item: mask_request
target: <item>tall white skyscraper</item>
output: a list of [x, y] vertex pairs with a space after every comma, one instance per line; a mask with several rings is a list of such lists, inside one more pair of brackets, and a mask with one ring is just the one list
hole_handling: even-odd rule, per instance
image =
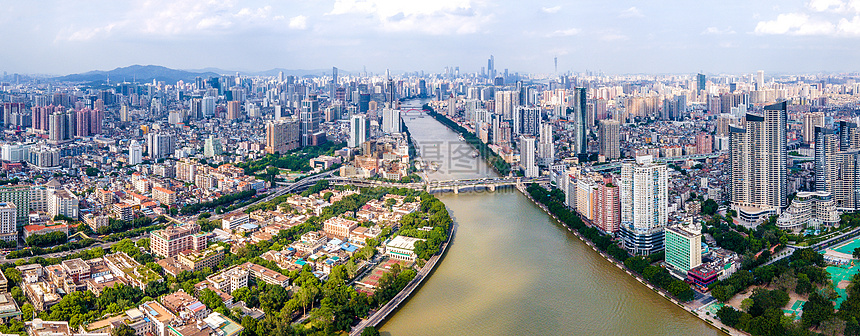
[[539, 177], [539, 172], [535, 158], [536, 147], [535, 149], [536, 141], [536, 137], [529, 135], [522, 135], [520, 138], [520, 165], [524, 172], [525, 177]]
[[629, 160], [623, 162], [621, 169], [620, 190], [621, 212], [621, 234], [625, 249], [633, 255], [648, 255], [663, 249], [664, 239], [664, 229], [668, 222], [668, 174], [666, 165], [654, 163], [652, 156], [639, 156], [635, 161]]
[[753, 226], [772, 215], [779, 214], [787, 205], [787, 170], [786, 131], [787, 105], [785, 101], [765, 107], [762, 115], [747, 113], [745, 129], [730, 127], [730, 158], [731, 170], [729, 186], [732, 208], [737, 211], [744, 225]]
[[553, 136], [553, 125], [549, 123], [546, 123], [540, 126], [540, 136], [538, 148], [538, 155], [541, 160], [541, 165], [546, 166], [550, 166], [554, 161], [554, 156], [555, 152]]
[[132, 166], [142, 163], [142, 146], [136, 140], [132, 140], [129, 145], [129, 158], [128, 165]]
[[11, 202], [0, 202], [0, 240], [7, 241], [17, 241], [17, 228], [16, 224], [17, 216], [17, 206]]
[[382, 127], [382, 131], [389, 134], [401, 132], [401, 111], [396, 109], [384, 108], [383, 110]]
[[353, 115], [350, 121], [350, 137], [348, 143], [348, 147], [359, 147], [363, 143], [367, 141], [369, 137], [369, 123], [365, 116], [366, 115]]

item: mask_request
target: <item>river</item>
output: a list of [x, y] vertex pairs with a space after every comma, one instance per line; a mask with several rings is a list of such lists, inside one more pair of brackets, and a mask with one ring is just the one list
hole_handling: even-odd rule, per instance
[[[513, 188], [494, 192], [450, 193], [438, 195], [448, 208], [459, 227], [453, 243], [433, 274], [413, 296], [380, 329], [386, 335], [718, 335], [722, 333], [659, 296], [607, 261], [570, 233]], [[457, 135], [430, 117], [405, 116], [404, 120], [425, 159], [439, 161], [439, 169], [427, 178], [439, 180], [495, 176], [481, 160], [465, 155]]]

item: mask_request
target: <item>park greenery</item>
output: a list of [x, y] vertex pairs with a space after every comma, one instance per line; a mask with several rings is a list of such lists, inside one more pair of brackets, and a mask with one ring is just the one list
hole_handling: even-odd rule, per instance
[[615, 243], [611, 237], [602, 233], [594, 227], [586, 225], [579, 216], [564, 205], [564, 195], [562, 191], [554, 188], [551, 192], [536, 184], [531, 184], [527, 186], [527, 191], [531, 197], [544, 206], [559, 219], [562, 224], [576, 231], [591, 242], [599, 249], [625, 265], [631, 271], [635, 272], [654, 285], [663, 289], [681, 301], [690, 301], [694, 295], [691, 288], [686, 282], [672, 278], [666, 269], [652, 264], [662, 258], [658, 256], [649, 256], [645, 257], [639, 256], [632, 257]]
[[[747, 304], [743, 305], [740, 311], [726, 305], [716, 314], [724, 324], [746, 331], [753, 335], [813, 335], [811, 329], [826, 335], [844, 334], [849, 335], [860, 335], [860, 285], [860, 276], [855, 275], [847, 289], [848, 296], [838, 309], [833, 305], [838, 296], [833, 286], [829, 273], [825, 270], [826, 264], [822, 255], [811, 248], [796, 250], [789, 258], [783, 259], [769, 265], [739, 271], [723, 281], [719, 281], [711, 285], [711, 293], [717, 299], [724, 302], [751, 286], [755, 286]], [[788, 302], [788, 298], [791, 293], [798, 295], [805, 301], [799, 323], [783, 315], [782, 309]]]
[[428, 111], [428, 114], [447, 127], [463, 136], [464, 140], [478, 151], [479, 155], [487, 161], [500, 176], [507, 176], [511, 171], [511, 167], [509, 163], [505, 161], [502, 157], [493, 151], [490, 147], [475, 136], [475, 134], [470, 132], [452, 120], [436, 112], [433, 108], [426, 104], [422, 108]]
[[223, 213], [224, 206], [229, 206], [235, 202], [252, 198], [256, 193], [256, 189], [252, 189], [236, 193], [225, 195], [208, 202], [189, 204], [181, 208], [180, 214], [185, 215], [195, 214], [205, 209], [214, 209], [218, 213]]
[[[275, 176], [263, 176], [272, 173], [276, 175], [279, 171], [277, 168], [295, 171], [309, 171], [313, 168], [310, 165], [310, 160], [319, 156], [324, 155], [332, 156], [336, 150], [345, 147], [344, 143], [327, 142], [317, 146], [308, 146], [293, 150], [287, 153], [279, 153], [269, 154], [258, 160], [240, 163], [236, 164], [237, 167], [244, 169], [246, 175], [256, 175], [272, 182]], [[269, 171], [270, 166], [277, 169]]]

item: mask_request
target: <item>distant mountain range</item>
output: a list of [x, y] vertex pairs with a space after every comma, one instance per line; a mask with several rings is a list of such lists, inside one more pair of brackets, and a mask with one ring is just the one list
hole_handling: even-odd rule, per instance
[[[277, 76], [281, 71], [285, 74], [299, 77], [312, 76], [331, 75], [331, 69], [315, 69], [311, 70], [295, 69], [294, 70], [278, 68], [257, 72], [233, 71], [216, 68], [208, 68], [192, 70], [180, 70], [154, 65], [133, 65], [126, 67], [121, 67], [107, 71], [93, 71], [77, 74], [73, 74], [52, 78], [57, 81], [80, 82], [104, 82], [108, 80], [115, 82], [134, 81], [139, 82], [164, 81], [168, 83], [173, 83], [181, 80], [187, 82], [194, 81], [197, 76], [207, 78], [224, 74], [234, 74], [238, 73], [248, 76]], [[349, 72], [338, 69], [340, 74], [348, 74]]]
[[74, 74], [53, 78], [59, 81], [84, 82], [101, 82], [109, 80], [112, 82], [134, 81], [138, 82], [163, 81], [171, 83], [181, 80], [186, 81], [192, 81], [197, 77], [219, 76], [219, 74], [214, 72], [193, 72], [189, 71], [172, 69], [161, 66], [149, 65], [144, 66], [140, 65], [134, 65], [130, 66], [117, 68], [109, 71], [92, 71], [79, 74]]

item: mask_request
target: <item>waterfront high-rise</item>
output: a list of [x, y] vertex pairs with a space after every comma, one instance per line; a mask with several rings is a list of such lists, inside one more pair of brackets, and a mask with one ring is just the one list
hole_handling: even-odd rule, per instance
[[786, 178], [787, 174], [786, 129], [786, 102], [765, 106], [762, 115], [747, 113], [745, 129], [730, 127], [730, 171], [729, 190], [732, 206], [738, 213], [742, 222], [747, 225], [755, 225], [771, 215], [777, 214], [787, 206], [787, 193]]
[[522, 167], [525, 177], [539, 177], [539, 172], [535, 158], [535, 152], [536, 150], [535, 146], [536, 138], [530, 135], [521, 135], [519, 147], [520, 153], [520, 166]]
[[574, 154], [583, 155], [587, 153], [587, 120], [586, 116], [587, 110], [587, 103], [586, 88], [575, 88], [573, 98], [574, 98], [572, 116], [573, 114], [574, 132], [574, 143], [573, 152]]
[[699, 227], [689, 226], [677, 225], [666, 228], [665, 233], [665, 261], [671, 268], [678, 273], [685, 275], [689, 270], [698, 266], [702, 263], [701, 252], [701, 231]]
[[608, 160], [616, 159], [620, 158], [620, 122], [610, 119], [604, 119], [599, 122], [598, 138], [599, 142], [599, 154], [604, 156]]
[[598, 185], [597, 194], [596, 214], [594, 222], [596, 227], [601, 231], [614, 237], [618, 233], [620, 226], [620, 196], [619, 187], [613, 183], [612, 178], [606, 178], [604, 182]]
[[668, 222], [668, 174], [666, 164], [654, 164], [652, 156], [639, 156], [635, 161], [629, 160], [623, 162], [621, 168], [620, 196], [621, 210], [621, 234], [625, 249], [633, 255], [648, 255], [663, 249], [664, 229]]
[[540, 135], [538, 147], [538, 155], [540, 159], [540, 164], [544, 166], [548, 166], [552, 165], [555, 160], [555, 151], [553, 135], [553, 124], [547, 123], [540, 126]]
[[401, 111], [396, 109], [388, 108], [384, 108], [382, 118], [382, 132], [391, 134], [396, 133], [401, 133]]
[[352, 116], [350, 120], [350, 135], [348, 143], [348, 147], [358, 147], [369, 139], [369, 129], [370, 131], [369, 122], [365, 115], [357, 115]]

